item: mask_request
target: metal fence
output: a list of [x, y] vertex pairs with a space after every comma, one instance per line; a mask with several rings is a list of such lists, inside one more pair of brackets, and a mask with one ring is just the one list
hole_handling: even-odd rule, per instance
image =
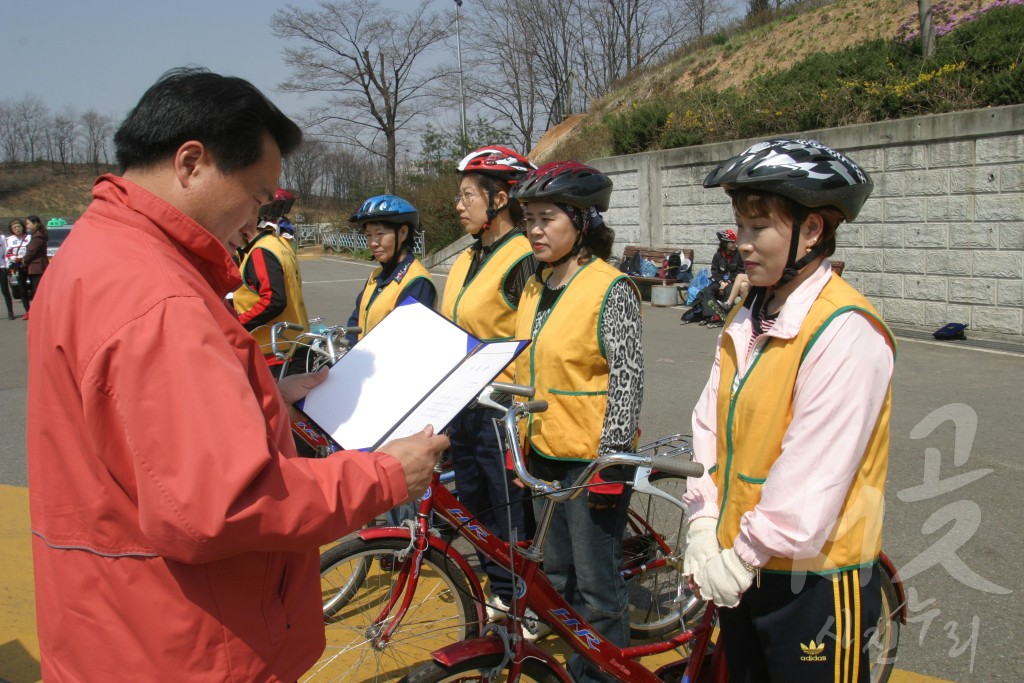
[[[335, 230], [332, 224], [298, 224], [296, 228], [296, 238], [299, 247], [321, 245], [327, 249], [331, 249], [339, 253], [344, 252], [352, 253], [358, 250], [369, 250], [367, 238], [364, 233], [349, 229]], [[420, 255], [424, 254], [424, 232], [420, 231], [415, 234], [413, 252]]]

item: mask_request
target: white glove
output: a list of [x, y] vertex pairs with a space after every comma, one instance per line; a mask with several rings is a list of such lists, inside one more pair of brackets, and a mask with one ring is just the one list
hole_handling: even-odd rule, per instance
[[756, 573], [744, 565], [731, 547], [712, 558], [695, 574], [694, 579], [703, 598], [712, 600], [719, 607], [734, 607], [739, 604], [741, 595], [749, 588], [755, 577]]
[[692, 521], [689, 526], [686, 537], [686, 546], [684, 554], [683, 571], [683, 576], [694, 576], [704, 565], [709, 559], [719, 554], [721, 550], [717, 538], [717, 519], [706, 517], [702, 517]]

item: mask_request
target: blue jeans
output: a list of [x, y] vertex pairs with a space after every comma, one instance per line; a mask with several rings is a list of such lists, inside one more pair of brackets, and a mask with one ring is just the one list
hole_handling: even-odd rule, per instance
[[[512, 483], [514, 475], [505, 468], [505, 456], [499, 444], [493, 421], [504, 417], [500, 411], [484, 408], [465, 409], [452, 423], [449, 430], [450, 448], [459, 500], [472, 516], [503, 540], [508, 541], [510, 527], [517, 540], [528, 540], [525, 517], [526, 492]], [[477, 552], [478, 561], [489, 578], [490, 592], [510, 605], [513, 589], [511, 575], [508, 570]]]
[[[589, 508], [586, 492], [568, 502], [556, 504], [552, 522], [544, 548], [543, 568], [553, 585], [583, 618], [609, 641], [622, 648], [629, 645], [628, 599], [625, 582], [620, 573], [622, 562], [622, 539], [626, 524], [631, 490], [628, 486], [615, 507], [598, 510]], [[576, 682], [616, 681], [593, 668], [578, 655], [574, 654], [567, 661], [568, 670]], [[569, 469], [561, 483], [564, 487], [572, 484], [585, 467], [585, 462]], [[535, 516], [539, 521], [546, 499], [534, 499]]]
[[389, 510], [385, 514], [385, 518], [389, 526], [401, 526], [403, 521], [415, 518], [417, 509], [414, 502], [408, 502], [399, 505]]

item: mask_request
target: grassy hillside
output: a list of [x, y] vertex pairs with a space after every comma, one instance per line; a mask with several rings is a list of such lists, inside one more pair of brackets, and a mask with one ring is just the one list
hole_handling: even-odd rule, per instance
[[917, 0], [807, 0], [788, 12], [747, 22], [688, 46], [661, 65], [637, 73], [582, 114], [549, 131], [533, 154], [539, 160], [571, 157], [586, 158], [700, 144], [933, 113], [1024, 102], [1024, 68], [1020, 46], [1024, 41], [1024, 8], [1022, 0], [932, 0], [938, 45], [934, 57], [923, 60], [916, 32]]
[[70, 165], [65, 169], [49, 162], [37, 162], [29, 164], [0, 164], [0, 217], [24, 217], [28, 215], [38, 215], [46, 220], [52, 217], [61, 217], [71, 222], [85, 210], [91, 199], [91, 188], [96, 177], [103, 173], [113, 171], [113, 167], [95, 167], [91, 165]]

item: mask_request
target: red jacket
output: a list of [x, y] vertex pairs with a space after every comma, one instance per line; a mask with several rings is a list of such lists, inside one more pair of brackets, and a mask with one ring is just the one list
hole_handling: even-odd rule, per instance
[[285, 407], [258, 346], [223, 302], [223, 295], [239, 286], [240, 276], [225, 248], [198, 224], [132, 182], [106, 175], [96, 182], [93, 202], [61, 249], [64, 256], [48, 270], [35, 299], [29, 326], [28, 461], [39, 640], [45, 681], [294, 681], [319, 657], [324, 644], [317, 547], [359, 527], [408, 496], [400, 463], [386, 454], [342, 453], [320, 460], [296, 458]]

